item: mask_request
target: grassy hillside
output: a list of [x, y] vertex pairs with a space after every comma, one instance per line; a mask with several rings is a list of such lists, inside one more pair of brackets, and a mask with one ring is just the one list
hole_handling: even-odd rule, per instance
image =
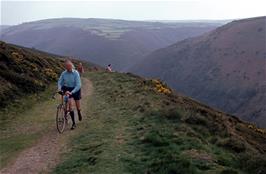
[[0, 57], [1, 55], [0, 64], [0, 106], [3, 107], [7, 105], [11, 101], [13, 101], [19, 97], [24, 96], [30, 93], [35, 93], [43, 90], [53, 81], [57, 79], [58, 75], [63, 68], [63, 60], [58, 58], [57, 56], [41, 53], [37, 51], [28, 49], [23, 49], [19, 47], [12, 45], [5, 44], [4, 42], [0, 42]]
[[[213, 109], [189, 98], [176, 94], [164, 84], [157, 80], [148, 80], [129, 74], [98, 72], [88, 72], [83, 75], [82, 109], [84, 120], [77, 123], [77, 129], [71, 132], [67, 129], [64, 134], [57, 134], [54, 122], [54, 117], [58, 100], [49, 100], [55, 88], [55, 81], [62, 69], [62, 60], [56, 56], [34, 50], [6, 44], [1, 41], [1, 52], [0, 67], [2, 109], [0, 113], [0, 171], [14, 171], [18, 168], [25, 173], [29, 173], [32, 166], [45, 173], [53, 169], [52, 173], [134, 173], [144, 173], [148, 174], [157, 173], [167, 174], [190, 173], [252, 174], [266, 173], [266, 134], [265, 129], [258, 129], [254, 125], [243, 122], [235, 117]], [[42, 150], [38, 151], [40, 145]]]
[[[20, 112], [26, 110], [32, 106], [37, 102], [47, 100], [57, 88], [55, 83], [63, 69], [64, 56], [62, 57], [33, 49], [26, 48], [14, 45], [8, 44], [4, 42], [0, 41], [0, 107], [2, 108], [0, 112], [0, 126], [8, 122]], [[85, 69], [87, 70], [93, 66], [99, 66], [92, 64], [88, 63], [84, 63]], [[73, 60], [75, 65], [79, 61]]]
[[[56, 89], [55, 82], [63, 68], [63, 59], [59, 59], [59, 56], [49, 54], [35, 50], [25, 48], [0, 42], [0, 105], [1, 109], [0, 114], [0, 130], [1, 134], [0, 141], [0, 168], [1, 168], [15, 158], [17, 153], [21, 152], [21, 150], [35, 143], [39, 136], [45, 132], [45, 128], [49, 122], [47, 122], [48, 118], [43, 116], [48, 113], [47, 107], [49, 102], [43, 102], [50, 98], [54, 90]], [[42, 109], [36, 109], [32, 111], [30, 110], [37, 105], [42, 106]]]
[[265, 59], [266, 53], [266, 37], [265, 33], [266, 29], [265, 25], [266, 17], [259, 17], [234, 21], [216, 29], [199, 37], [184, 40], [166, 48], [158, 50], [144, 59], [137, 65], [133, 71], [143, 76], [159, 78], [163, 80], [176, 90], [203, 102], [207, 104], [238, 116], [246, 120], [251, 121], [262, 127], [266, 127], [266, 109], [265, 105], [266, 101], [266, 90], [265, 86], [266, 72], [266, 63]]
[[183, 96], [174, 94], [167, 86], [156, 80], [147, 80], [128, 74], [98, 72], [98, 73], [93, 72], [86, 75], [92, 82], [94, 87], [93, 94], [88, 103], [88, 112], [85, 114], [87, 119], [83, 123], [83, 128], [79, 135], [71, 140], [68, 146], [70, 149], [63, 157], [62, 163], [55, 168], [53, 173], [142, 173], [150, 174], [153, 173], [171, 174], [198, 173], [245, 174], [266, 172], [266, 135], [265, 130], [256, 128], [255, 126], [245, 123], [233, 116], [214, 110], [191, 99]]
[[[50, 54], [36, 50], [8, 44], [0, 41], [0, 108], [1, 106], [0, 115], [0, 169], [14, 159], [20, 152], [36, 143], [40, 137], [46, 134], [50, 129], [49, 127], [54, 128], [54, 117], [57, 101], [51, 101], [51, 97], [57, 89], [56, 81], [63, 68], [64, 59], [59, 56]], [[88, 70], [92, 64], [86, 63], [84, 68]], [[72, 61], [76, 64], [78, 61]]]
[[[11, 101], [16, 103], [16, 99], [18, 99], [29, 94], [37, 93], [46, 89], [49, 85], [57, 80], [59, 75], [63, 71], [63, 66], [64, 58], [56, 55], [50, 54], [33, 49], [30, 49], [13, 45], [7, 44], [1, 41], [0, 44], [0, 107], [4, 107], [8, 105]], [[93, 64], [86, 63], [86, 66], [88, 67]], [[78, 62], [74, 60], [74, 63]]]

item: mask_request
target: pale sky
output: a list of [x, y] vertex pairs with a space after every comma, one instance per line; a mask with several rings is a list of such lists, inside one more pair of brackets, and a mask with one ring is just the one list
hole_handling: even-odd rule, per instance
[[49, 0], [44, 1], [34, 0], [30, 1], [16, 0], [18, 1], [10, 0], [1, 0], [1, 25], [10, 25], [19, 24], [25, 22], [50, 18], [74, 17], [77, 18], [107, 18], [131, 20], [197, 20], [208, 19], [212, 20], [223, 19], [235, 19], [262, 16], [266, 16], [266, 0], [178, 0], [160, 1], [156, 0], [154, 1], [150, 0], [142, 1], [139, 0], [133, 1], [120, 0], [116, 1], [106, 0], [104, 1], [100, 0], [96, 1], [84, 0], [80, 1], [66, 0], [53, 1]]

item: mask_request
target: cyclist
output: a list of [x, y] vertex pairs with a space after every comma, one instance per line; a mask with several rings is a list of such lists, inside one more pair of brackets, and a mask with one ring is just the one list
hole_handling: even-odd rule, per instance
[[84, 72], [84, 68], [82, 64], [83, 63], [79, 63], [77, 69], [80, 75], [82, 75]]
[[73, 99], [75, 100], [78, 113], [79, 121], [83, 120], [82, 119], [80, 104], [81, 94], [81, 81], [79, 73], [74, 68], [73, 64], [70, 60], [66, 60], [65, 63], [65, 68], [66, 70], [62, 72], [58, 81], [58, 89], [59, 91], [63, 91], [65, 95], [69, 96], [69, 108], [70, 114], [72, 121], [72, 125], [71, 130], [75, 129], [76, 126], [75, 121], [75, 114], [73, 110], [72, 109], [72, 103]]

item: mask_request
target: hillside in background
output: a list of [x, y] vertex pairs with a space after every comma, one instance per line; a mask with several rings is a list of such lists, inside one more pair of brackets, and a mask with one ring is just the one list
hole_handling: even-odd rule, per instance
[[0, 33], [5, 32], [3, 31], [10, 27], [10, 25], [9, 25], [0, 25]]
[[133, 21], [102, 19], [92, 19], [65, 18], [61, 19], [50, 19], [33, 22], [25, 23], [7, 28], [1, 34], [1, 40], [12, 43], [28, 47], [32, 47], [49, 52], [61, 55], [71, 56], [80, 58], [84, 60], [88, 60], [100, 65], [106, 66], [107, 64], [111, 63], [116, 70], [127, 70], [129, 66], [131, 66], [142, 59], [142, 57], [157, 49], [162, 48], [189, 37], [196, 36], [214, 29], [222, 24], [221, 21], [197, 22], [182, 21], [176, 22], [149, 22]]
[[134, 67], [132, 71], [144, 76], [160, 78], [165, 81], [176, 90], [201, 101], [209, 105], [237, 115], [241, 118], [255, 123], [259, 126], [266, 127], [266, 109], [265, 105], [266, 101], [266, 42], [266, 17], [253, 18], [235, 21], [218, 28], [211, 32], [198, 37], [184, 40], [166, 48], [155, 51]]

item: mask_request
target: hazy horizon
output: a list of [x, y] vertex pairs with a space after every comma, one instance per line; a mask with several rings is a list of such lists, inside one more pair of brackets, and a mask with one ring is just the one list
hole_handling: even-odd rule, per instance
[[[60, 17], [58, 18], [48, 18], [35, 20], [22, 22], [23, 23], [13, 24], [0, 24], [2, 26], [9, 26], [18, 25], [20, 24], [34, 22], [48, 20], [65, 19], [85, 19], [83, 20], [90, 19], [94, 19], [111, 20], [118, 20], [125, 21], [148, 22], [182, 22], [219, 22], [228, 21], [244, 19], [245, 18], [229, 19], [191, 19], [177, 20], [171, 19], [173, 20], [166, 20], [160, 19], [158, 20], [154, 19], [140, 20], [128, 19], [110, 18], [98, 18], [90, 17], [92, 18], [74, 17]], [[260, 16], [253, 16], [255, 17], [251, 17], [251, 18], [262, 17]]]
[[262, 16], [266, 16], [263, 0], [244, 1], [246, 2], [237, 0], [233, 2], [227, 1], [208, 0], [170, 1], [163, 2], [163, 1], [99, 1], [55, 1], [57, 2], [49, 1], [38, 1], [1, 1], [1, 25], [16, 25], [21, 23], [34, 21], [55, 18], [89, 18], [114, 19], [140, 21], [192, 21], [225, 20], [230, 20], [255, 17]]

